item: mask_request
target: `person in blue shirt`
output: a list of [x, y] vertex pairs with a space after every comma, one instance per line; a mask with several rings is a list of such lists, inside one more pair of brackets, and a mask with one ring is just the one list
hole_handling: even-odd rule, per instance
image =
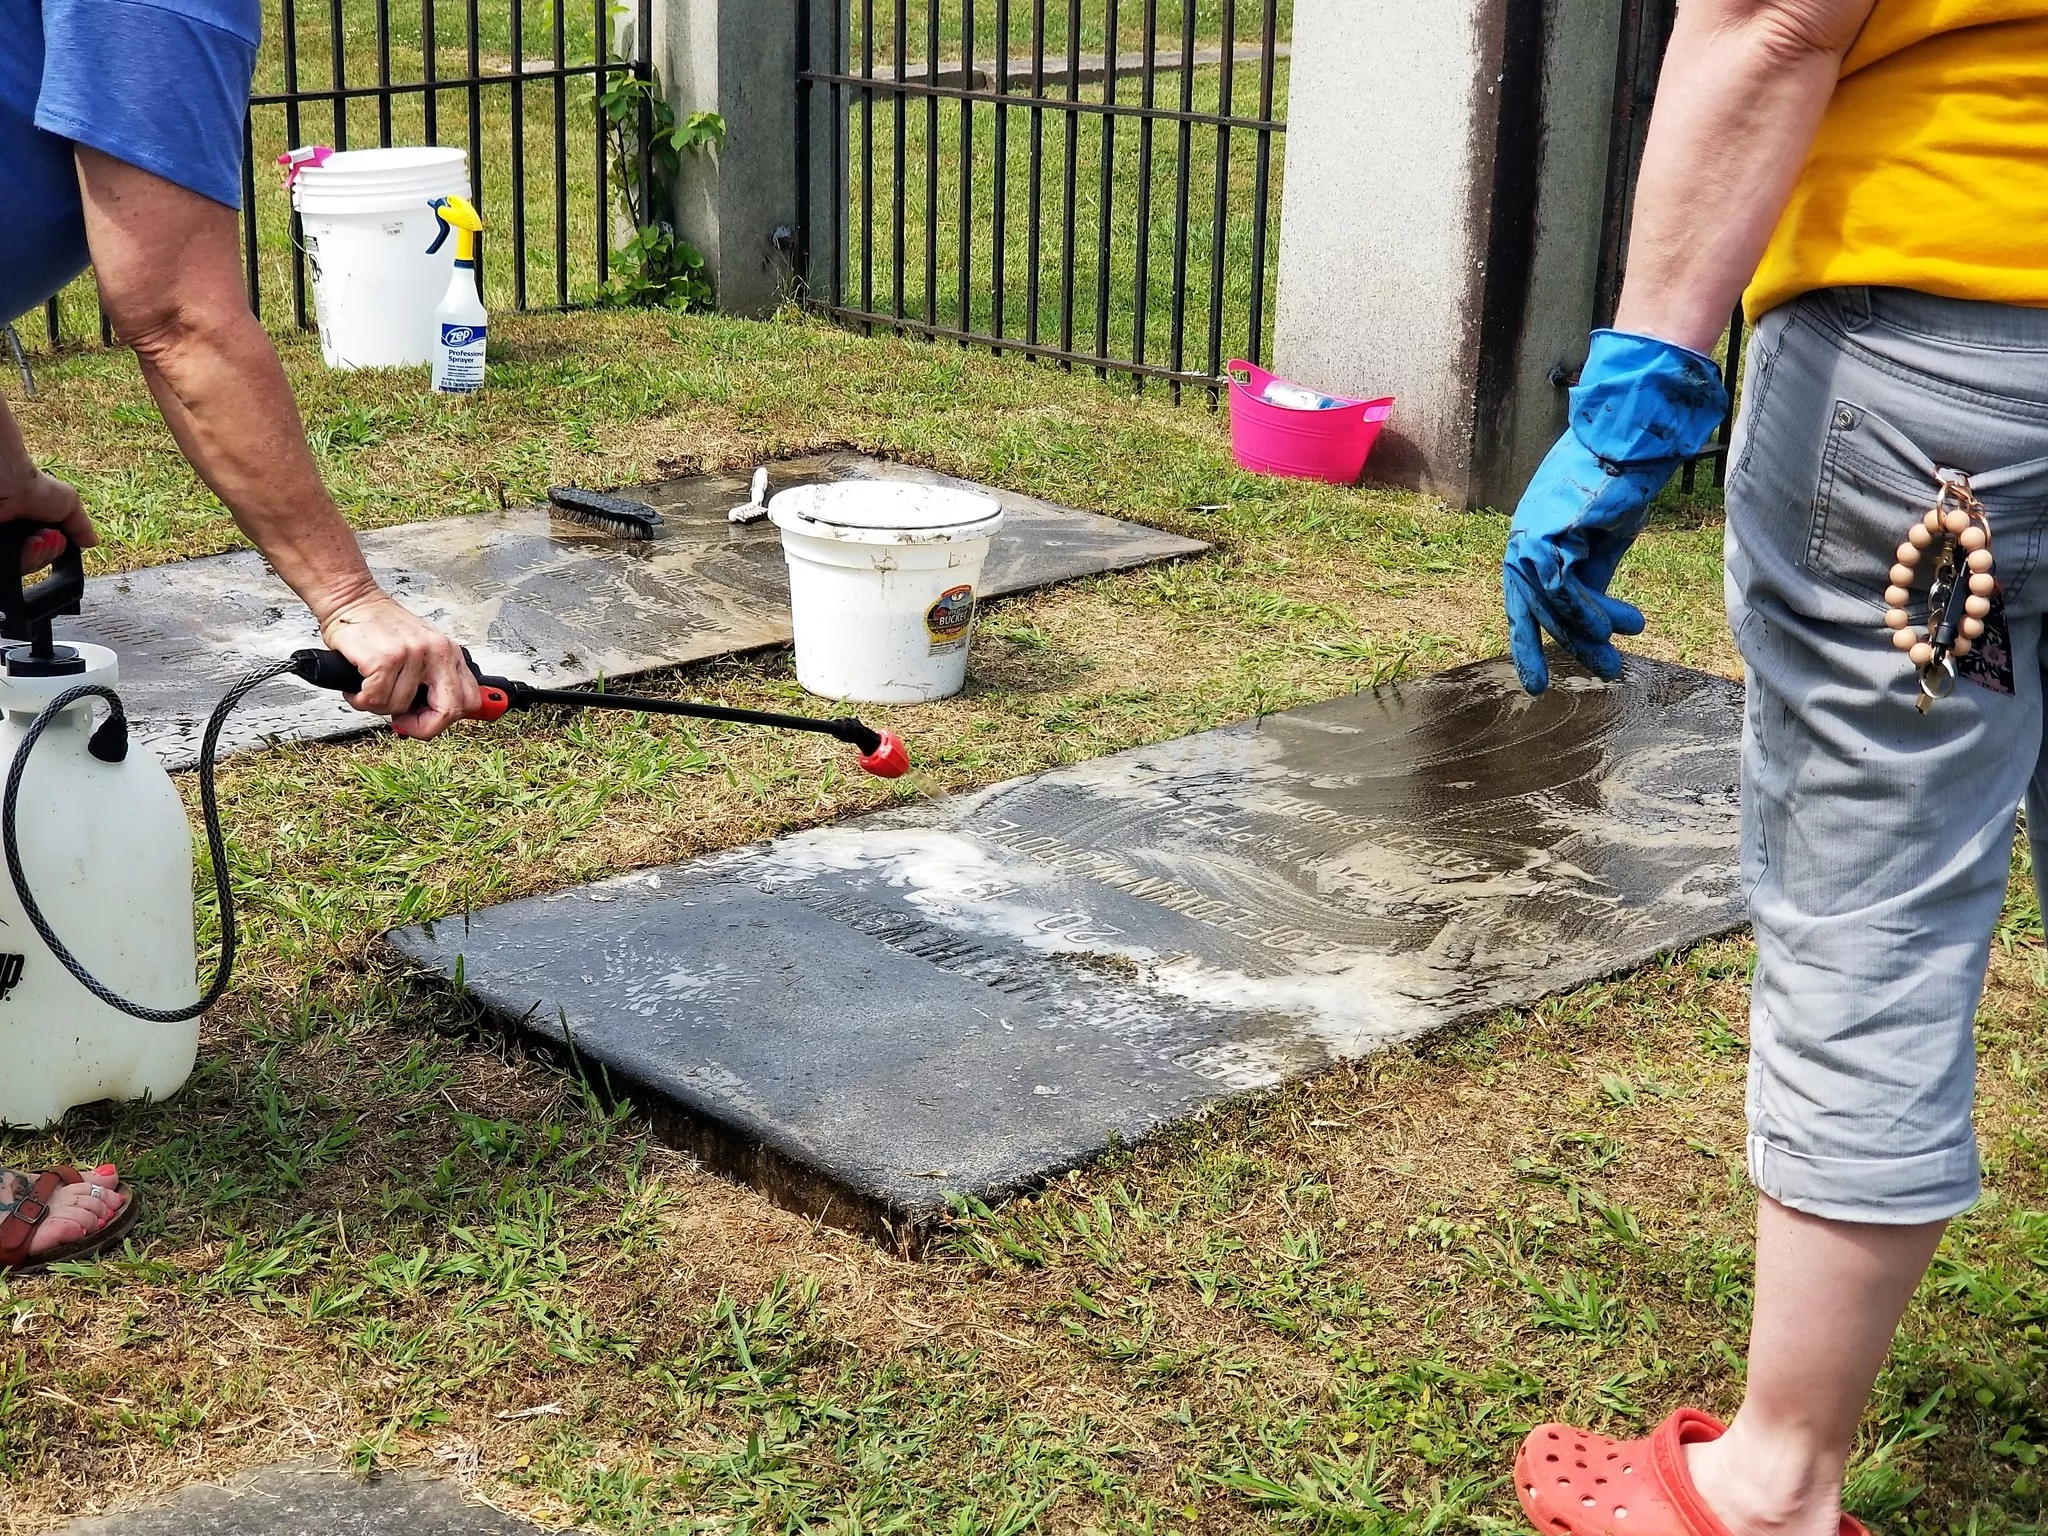
[[[247, 305], [238, 245], [244, 121], [260, 29], [259, 0], [0, 0], [0, 322], [34, 309], [91, 264], [102, 304], [120, 341], [134, 350], [151, 393], [184, 455], [277, 572], [312, 610], [328, 646], [345, 654], [365, 678], [354, 707], [393, 716], [403, 734], [428, 738], [479, 707], [478, 689], [455, 644], [382, 591], [318, 474], [290, 387], [272, 344]], [[81, 1254], [122, 1227], [119, 1176], [110, 1164], [81, 1177], [68, 1169], [34, 1178], [0, 1169], [0, 1269]], [[0, 400], [0, 520], [29, 519], [62, 531], [32, 540], [25, 556], [32, 571], [62, 554], [64, 536], [86, 547], [98, 540], [76, 490], [38, 469], [5, 402]], [[422, 683], [430, 690], [425, 708], [411, 707]]]

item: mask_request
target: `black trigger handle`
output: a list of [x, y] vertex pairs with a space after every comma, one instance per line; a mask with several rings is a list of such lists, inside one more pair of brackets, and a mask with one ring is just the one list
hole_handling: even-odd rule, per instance
[[31, 585], [25, 583], [20, 565], [28, 542], [41, 533], [62, 530], [53, 525], [15, 519], [0, 522], [0, 637], [20, 641], [46, 640], [52, 618], [80, 614], [84, 587], [83, 550], [66, 534], [64, 552], [53, 562], [50, 575]]

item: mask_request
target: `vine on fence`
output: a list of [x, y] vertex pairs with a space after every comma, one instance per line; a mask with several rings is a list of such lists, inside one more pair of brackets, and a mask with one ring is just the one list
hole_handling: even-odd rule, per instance
[[[676, 185], [685, 155], [710, 153], [724, 142], [726, 123], [718, 112], [696, 112], [679, 121], [655, 80], [626, 74], [611, 77], [599, 98], [614, 161], [615, 175], [636, 233], [614, 253], [602, 296], [607, 304], [701, 310], [712, 307], [713, 293], [704, 256], [693, 244], [679, 235], [667, 213], [675, 207]], [[650, 137], [647, 146], [651, 177], [646, 206], [642, 206], [638, 173], [643, 112]]]

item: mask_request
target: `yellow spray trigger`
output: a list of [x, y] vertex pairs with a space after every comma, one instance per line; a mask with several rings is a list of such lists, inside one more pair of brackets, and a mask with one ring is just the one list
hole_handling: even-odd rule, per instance
[[429, 254], [439, 250], [451, 229], [457, 233], [457, 263], [474, 263], [477, 238], [484, 227], [478, 210], [461, 195], [451, 195], [431, 200], [430, 205], [443, 225], [432, 244], [427, 248]]

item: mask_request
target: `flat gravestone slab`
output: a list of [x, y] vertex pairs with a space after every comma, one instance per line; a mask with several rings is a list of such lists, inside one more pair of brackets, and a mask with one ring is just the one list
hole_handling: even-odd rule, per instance
[[53, 1536], [536, 1536], [543, 1528], [469, 1500], [447, 1482], [410, 1474], [380, 1474], [368, 1482], [334, 1469], [303, 1463], [268, 1467], [220, 1485], [194, 1485], [156, 1508], [73, 1521], [57, 1529]]
[[1736, 780], [1742, 691], [1723, 679], [1634, 659], [1617, 685], [1566, 675], [1540, 700], [1522, 694], [1506, 662], [1483, 663], [957, 796], [395, 933], [399, 952], [461, 982], [486, 1008], [559, 1047], [652, 1110], [664, 1134], [807, 1214], [911, 1243], [953, 1190], [992, 1200], [1236, 1093], [1268, 1087], [1437, 1028], [1571, 987], [1740, 925]]
[[[633, 490], [663, 513], [666, 525], [655, 539], [634, 544], [533, 508], [429, 521], [362, 534], [363, 551], [380, 582], [409, 607], [467, 644], [487, 672], [524, 678], [548, 687], [572, 687], [791, 641], [787, 571], [777, 530], [765, 521], [734, 526], [726, 514], [748, 499], [748, 475], [709, 473]], [[108, 644], [121, 653], [120, 688], [139, 736], [173, 769], [193, 765], [207, 715], [232, 682], [254, 665], [321, 643], [312, 617], [255, 551], [238, 552], [91, 579], [80, 618], [58, 622], [59, 638]], [[1203, 552], [1208, 545], [1139, 525], [861, 455], [840, 452], [772, 463], [770, 494], [796, 485], [859, 478], [945, 484], [993, 495], [1009, 515], [985, 566], [981, 595], [992, 597]], [[287, 678], [256, 692], [229, 721], [221, 741], [224, 754], [282, 740], [325, 739], [360, 733], [376, 723], [330, 694]]]

